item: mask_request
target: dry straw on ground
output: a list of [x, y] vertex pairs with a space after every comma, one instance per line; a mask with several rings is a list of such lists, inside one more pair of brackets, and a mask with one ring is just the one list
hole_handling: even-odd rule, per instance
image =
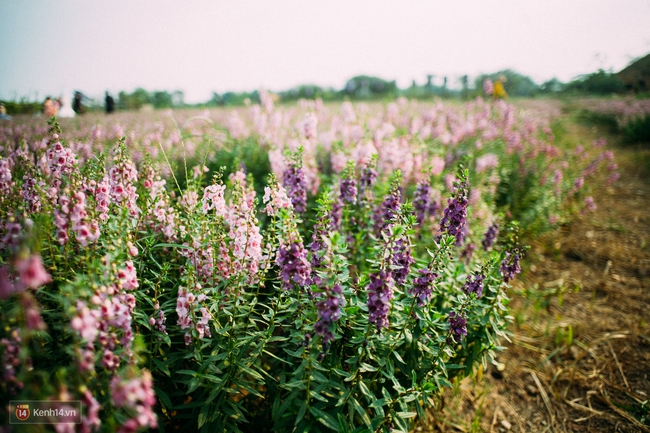
[[[532, 242], [528, 267], [515, 286], [513, 309], [512, 341], [499, 357], [500, 366], [490, 366], [483, 380], [467, 378], [444, 396], [445, 410], [431, 415], [416, 431], [557, 432], [650, 432], [650, 163], [650, 146], [623, 146], [616, 137], [609, 137], [621, 174], [620, 181], [607, 187], [604, 178], [597, 181], [592, 192], [598, 206], [595, 212], [581, 216], [566, 226]], [[589, 128], [568, 122], [568, 139], [587, 144], [606, 132], [597, 128]]]

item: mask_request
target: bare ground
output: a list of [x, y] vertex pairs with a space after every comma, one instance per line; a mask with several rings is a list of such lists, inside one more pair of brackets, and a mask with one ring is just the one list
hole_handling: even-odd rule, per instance
[[[445, 394], [442, 403], [444, 410], [431, 413], [428, 420], [416, 427], [416, 431], [555, 432], [650, 432], [650, 148], [648, 144], [635, 146], [623, 145], [619, 137], [607, 136], [622, 176], [613, 186], [606, 186], [604, 178], [596, 181], [591, 192], [599, 208], [595, 212], [584, 215], [578, 214], [570, 224], [533, 241], [528, 256], [528, 266], [515, 284], [512, 294], [512, 341], [498, 358], [499, 366], [490, 365], [482, 377], [466, 378]], [[569, 137], [588, 145], [593, 139], [606, 135], [606, 131], [569, 122], [567, 126]]]

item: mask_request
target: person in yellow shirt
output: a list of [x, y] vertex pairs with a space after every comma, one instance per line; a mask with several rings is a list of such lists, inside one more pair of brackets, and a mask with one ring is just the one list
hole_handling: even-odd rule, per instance
[[504, 99], [508, 96], [504, 88], [503, 84], [506, 80], [506, 76], [500, 76], [496, 81], [494, 84], [493, 97], [495, 99]]

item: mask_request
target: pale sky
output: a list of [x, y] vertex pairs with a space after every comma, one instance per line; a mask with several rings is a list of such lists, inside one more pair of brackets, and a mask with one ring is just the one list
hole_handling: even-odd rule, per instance
[[566, 81], [599, 68], [621, 70], [633, 58], [650, 53], [650, 0], [465, 0], [449, 1], [425, 0], [373, 1], [337, 0], [240, 0], [224, 1], [110, 0], [0, 0], [0, 99], [53, 97], [77, 88], [92, 97], [102, 97], [104, 92], [133, 91], [137, 86], [150, 90], [184, 90], [186, 103], [202, 102], [210, 99], [212, 92], [241, 91], [262, 88], [277, 91], [308, 83], [339, 88], [353, 75], [366, 74], [397, 81], [400, 87], [408, 86], [413, 79], [423, 84], [427, 74], [435, 74], [437, 84], [447, 75], [453, 85], [458, 75], [467, 74], [471, 76], [509, 68], [530, 76], [539, 83], [554, 77]]

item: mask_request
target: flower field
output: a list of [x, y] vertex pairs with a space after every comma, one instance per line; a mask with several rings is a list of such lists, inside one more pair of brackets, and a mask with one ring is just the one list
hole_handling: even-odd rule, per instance
[[583, 116], [585, 117], [610, 126], [612, 129], [621, 133], [625, 136], [628, 142], [646, 142], [650, 141], [650, 100], [646, 99], [615, 99], [594, 101], [583, 101], [579, 103], [583, 110]]
[[234, 111], [165, 111], [55, 120], [23, 119], [0, 123], [0, 352], [0, 421], [6, 426], [11, 400], [82, 401], [82, 423], [57, 425], [57, 431], [233, 431], [410, 431], [417, 419], [422, 420], [455, 380], [485, 369], [506, 342], [512, 281], [518, 277], [529, 239], [598, 208], [589, 187], [598, 174], [611, 186], [621, 175], [604, 138], [570, 147], [556, 142], [557, 114], [543, 103], [522, 107], [501, 101], [475, 100], [465, 104], [398, 100], [389, 103], [325, 105], [315, 100], [278, 108], [264, 92], [260, 103]]

